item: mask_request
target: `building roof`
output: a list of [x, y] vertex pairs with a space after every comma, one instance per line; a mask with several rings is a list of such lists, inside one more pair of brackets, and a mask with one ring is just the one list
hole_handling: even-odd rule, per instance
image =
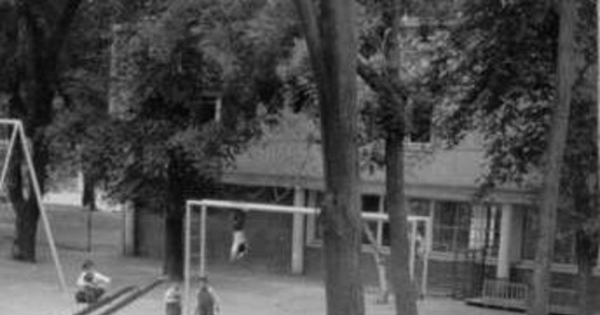
[[[314, 189], [323, 189], [323, 162], [318, 129], [314, 122], [304, 114], [296, 114], [284, 110], [280, 123], [272, 127], [265, 127], [264, 136], [252, 143], [247, 150], [237, 157], [234, 168], [227, 170], [223, 177], [224, 182], [247, 185], [276, 186], [291, 187], [297, 186]], [[430, 197], [444, 199], [467, 199], [472, 198], [486, 169], [484, 152], [478, 144], [474, 136], [455, 148], [445, 149], [439, 145], [433, 144], [422, 146], [407, 144], [405, 166], [406, 193], [411, 196]], [[385, 172], [380, 168], [361, 170], [362, 190], [366, 192], [380, 193], [384, 191]], [[530, 198], [523, 190], [507, 187], [497, 191], [493, 197], [497, 199], [524, 202]]]

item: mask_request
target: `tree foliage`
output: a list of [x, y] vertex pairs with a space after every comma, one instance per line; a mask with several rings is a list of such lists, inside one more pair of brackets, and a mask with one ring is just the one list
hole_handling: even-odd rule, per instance
[[[481, 137], [488, 159], [488, 172], [485, 176], [484, 191], [500, 185], [515, 184], [531, 189], [539, 189], [544, 165], [548, 158], [548, 136], [556, 126], [551, 124], [550, 118], [559, 101], [558, 85], [561, 79], [558, 74], [560, 9], [548, 1], [488, 1], [467, 2], [464, 8], [464, 15], [452, 32], [443, 58], [438, 60], [431, 87], [441, 95], [440, 102], [446, 115], [442, 125], [446, 136], [454, 145], [466, 135], [476, 131]], [[571, 233], [576, 234], [577, 259], [581, 272], [589, 271], [595, 262], [598, 238], [597, 189], [596, 117], [595, 110], [596, 96], [593, 89], [592, 68], [595, 64], [596, 53], [594, 39], [597, 35], [592, 3], [588, 1], [575, 1], [578, 19], [575, 31], [575, 57], [570, 61], [575, 69], [567, 138], [567, 145], [560, 174], [560, 201], [558, 205], [565, 218], [561, 224], [571, 224]], [[588, 293], [584, 291], [580, 296], [585, 298]], [[587, 312], [584, 305], [580, 310]]]
[[[555, 99], [555, 72], [558, 23], [556, 12], [541, 1], [520, 1], [510, 4], [492, 0], [471, 2], [464, 7], [464, 16], [455, 29], [436, 64], [435, 80], [429, 82], [435, 94], [440, 96], [437, 102], [445, 106], [441, 110], [446, 114], [442, 123], [445, 138], [454, 145], [475, 129], [484, 137], [483, 142], [490, 161], [489, 180], [491, 184], [500, 184], [508, 182], [526, 183], [540, 165], [545, 146], [545, 137], [549, 122], [549, 107]], [[577, 102], [593, 102], [593, 95], [581, 91], [589, 88], [589, 76], [594, 54], [589, 43], [591, 21], [587, 19], [580, 22], [578, 34], [582, 34], [578, 51], [578, 85]], [[580, 11], [589, 10], [589, 2], [581, 1]]]

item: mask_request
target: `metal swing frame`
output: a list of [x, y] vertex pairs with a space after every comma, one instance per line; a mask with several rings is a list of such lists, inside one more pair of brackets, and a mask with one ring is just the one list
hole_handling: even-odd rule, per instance
[[0, 174], [0, 189], [6, 188], [6, 178], [11, 157], [15, 148], [15, 142], [19, 139], [22, 145], [21, 146], [25, 160], [32, 186], [34, 195], [39, 208], [42, 222], [51, 253], [52, 258], [55, 265], [61, 291], [67, 293], [67, 286], [64, 275], [62, 265], [59, 258], [51, 228], [48, 218], [46, 210], [43, 203], [41, 190], [30, 151], [22, 122], [16, 119], [0, 119], [0, 125], [12, 127], [10, 134], [10, 139], [8, 143], [8, 148]]

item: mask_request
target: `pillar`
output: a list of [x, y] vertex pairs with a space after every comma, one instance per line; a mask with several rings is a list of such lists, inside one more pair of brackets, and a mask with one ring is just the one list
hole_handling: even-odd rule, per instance
[[134, 208], [131, 204], [127, 204], [120, 206], [122, 207], [123, 221], [122, 238], [123, 254], [127, 256], [128, 255], [134, 255], [134, 240], [135, 226], [134, 222], [135, 218]]
[[498, 256], [496, 274], [497, 279], [509, 279], [510, 267], [512, 258], [511, 251], [511, 244], [513, 240], [513, 230], [517, 230], [513, 225], [514, 210], [512, 204], [503, 204], [501, 208], [500, 237]]
[[[304, 270], [304, 228], [305, 216], [304, 214], [294, 213], [293, 216], [292, 245], [292, 261], [291, 270], [293, 274], [302, 274]], [[298, 206], [305, 207], [305, 193], [303, 189], [297, 186], [294, 191], [294, 206]]]

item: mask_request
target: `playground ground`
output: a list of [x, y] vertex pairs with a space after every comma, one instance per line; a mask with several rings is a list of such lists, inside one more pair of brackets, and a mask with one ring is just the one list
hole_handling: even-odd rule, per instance
[[[53, 221], [55, 236], [59, 245], [60, 258], [64, 268], [66, 279], [70, 287], [67, 293], [60, 292], [56, 274], [48, 248], [41, 245], [38, 255], [39, 261], [35, 264], [17, 263], [7, 258], [9, 254], [6, 238], [0, 239], [0, 314], [29, 315], [66, 315], [74, 313], [78, 308], [74, 303], [72, 291], [82, 261], [90, 256], [95, 260], [100, 270], [113, 278], [110, 291], [129, 285], [145, 285], [160, 276], [160, 261], [120, 256], [119, 236], [115, 234], [119, 218], [118, 214], [102, 214], [98, 216], [94, 233], [94, 241], [93, 252], [89, 254], [81, 250], [86, 244], [85, 232], [75, 220], [80, 220], [77, 213], [70, 214], [66, 211], [54, 214], [62, 219]], [[221, 315], [286, 315], [325, 314], [324, 290], [320, 282], [305, 277], [276, 275], [242, 270], [233, 266], [212, 266], [210, 272], [210, 278], [222, 301]], [[445, 298], [433, 297], [419, 302], [420, 315], [505, 315], [514, 313], [468, 306], [461, 302]], [[123, 315], [164, 315], [163, 295], [167, 285], [162, 285], [116, 314]], [[394, 310], [392, 305], [380, 305], [375, 303], [375, 294], [368, 287], [365, 299], [367, 314], [374, 315], [392, 315]]]

